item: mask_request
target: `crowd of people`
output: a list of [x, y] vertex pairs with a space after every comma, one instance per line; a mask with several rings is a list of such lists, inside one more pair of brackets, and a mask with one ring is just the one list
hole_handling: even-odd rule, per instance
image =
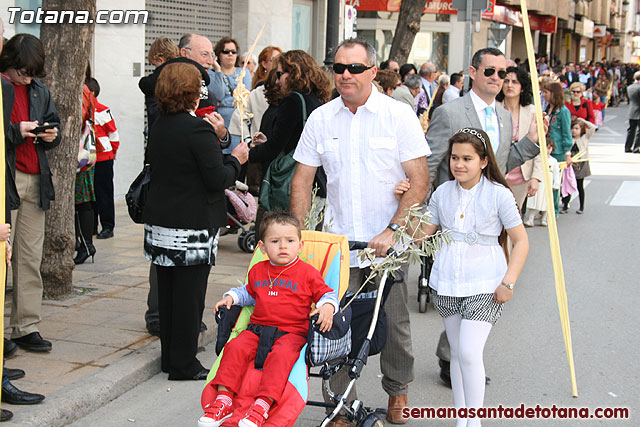
[[[214, 43], [200, 34], [185, 34], [177, 44], [163, 36], [152, 44], [147, 58], [156, 70], [139, 81], [147, 113], [144, 163], [151, 166], [151, 179], [144, 211], [144, 256], [150, 261], [148, 307], [145, 318], [148, 331], [161, 339], [161, 369], [172, 380], [204, 380], [209, 372], [197, 358], [199, 332], [203, 330], [204, 303], [209, 274], [216, 261], [219, 237], [227, 228], [225, 190], [243, 180], [261, 203], [255, 223], [261, 247], [273, 262], [265, 265], [267, 274], [299, 264], [300, 229], [312, 204], [312, 192], [325, 202], [324, 230], [368, 243], [378, 256], [385, 255], [410, 206], [423, 203], [434, 218], [426, 234], [448, 229], [454, 241], [436, 254], [430, 280], [432, 299], [445, 325], [437, 349], [443, 379], [452, 387], [455, 407], [482, 407], [484, 396], [485, 374], [482, 355], [487, 337], [513, 292], [529, 248], [524, 226], [548, 225], [546, 202], [539, 187], [551, 176], [556, 215], [568, 212], [572, 193], [579, 192], [579, 215], [585, 211], [584, 179], [589, 175], [589, 141], [604, 118], [606, 108], [623, 100], [636, 103], [625, 151], [640, 151], [640, 71], [634, 66], [611, 62], [557, 66], [539, 58], [541, 93], [533, 93], [527, 65], [507, 58], [498, 49], [486, 48], [474, 53], [469, 69], [448, 76], [429, 61], [418, 67], [388, 59], [377, 65], [376, 50], [365, 40], [349, 39], [337, 46], [331, 72], [327, 72], [307, 52], [267, 46], [256, 56], [247, 52], [239, 59], [240, 45], [228, 36]], [[7, 148], [7, 217], [13, 226], [0, 226], [0, 239], [8, 242], [13, 234], [13, 285], [10, 340], [5, 339], [5, 358], [20, 347], [30, 351], [51, 351], [53, 345], [38, 332], [42, 294], [41, 264], [45, 213], [55, 196], [46, 154], [60, 143], [60, 121], [48, 90], [43, 84], [45, 54], [39, 39], [20, 33], [7, 42], [0, 55]], [[96, 254], [92, 239], [114, 237], [113, 171], [120, 140], [110, 108], [98, 102], [100, 86], [87, 67], [83, 96], [82, 121], [95, 142], [81, 143], [75, 186], [77, 265]], [[388, 395], [387, 421], [402, 425], [414, 366], [406, 281], [395, 283], [385, 304], [388, 322], [387, 344], [381, 354], [382, 387]], [[206, 408], [201, 425], [219, 426], [230, 414], [238, 378], [228, 373], [242, 362], [228, 357], [214, 383], [220, 396]], [[281, 380], [266, 385], [242, 425], [260, 427], [282, 395]], [[338, 307], [337, 298], [315, 279], [302, 306], [316, 300], [322, 327], [327, 330]], [[9, 381], [24, 375], [24, 371], [4, 369], [2, 402], [29, 404], [41, 402], [44, 396], [18, 390]], [[281, 189], [277, 200], [260, 192], [263, 176], [288, 157], [293, 165], [287, 180], [269, 183]], [[533, 103], [538, 96], [542, 103], [551, 174], [544, 173]], [[349, 290], [356, 291], [370, 274], [370, 266], [355, 256], [351, 257]], [[216, 307], [253, 300], [265, 308], [264, 295], [236, 287]], [[297, 318], [283, 351], [302, 346]], [[345, 367], [332, 378], [332, 388], [339, 389], [350, 380]], [[237, 88], [241, 83], [247, 89], [246, 108], [238, 109]], [[284, 374], [291, 358], [274, 368], [274, 378]], [[253, 348], [257, 341], [250, 331], [241, 341]], [[350, 425], [350, 420], [338, 416], [331, 426]], [[254, 321], [272, 323], [271, 313]], [[271, 212], [273, 204], [291, 213]], [[347, 400], [358, 398], [354, 387]], [[247, 354], [235, 347], [229, 353]], [[464, 89], [465, 73], [471, 83]], [[470, 418], [465, 425], [480, 425]]]

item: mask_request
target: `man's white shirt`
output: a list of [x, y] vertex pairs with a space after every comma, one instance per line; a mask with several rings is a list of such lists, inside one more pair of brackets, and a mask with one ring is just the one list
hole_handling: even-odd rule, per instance
[[469, 91], [475, 110], [477, 114], [482, 127], [485, 132], [487, 131], [485, 124], [486, 114], [485, 107], [493, 107], [493, 114], [492, 119], [494, 128], [497, 134], [497, 141], [491, 141], [494, 152], [497, 152], [497, 147], [499, 146], [500, 138], [500, 128], [497, 115], [496, 108], [496, 103], [494, 98], [491, 104], [488, 104], [477, 95], [473, 89]]
[[444, 92], [442, 102], [445, 103], [451, 101], [460, 97], [460, 89], [453, 85], [450, 85]]
[[[294, 159], [299, 163], [314, 167], [323, 166], [327, 176], [327, 208], [325, 216], [325, 228], [328, 232], [345, 235], [351, 240], [367, 242], [385, 230], [396, 211], [399, 203], [392, 192], [396, 184], [407, 177], [401, 163], [432, 154], [419, 121], [409, 106], [381, 93], [372, 85], [371, 94], [365, 104], [359, 107], [354, 115], [345, 105], [341, 96], [318, 108], [309, 116], [294, 155]], [[368, 263], [361, 263], [352, 251], [350, 265], [362, 267]]]

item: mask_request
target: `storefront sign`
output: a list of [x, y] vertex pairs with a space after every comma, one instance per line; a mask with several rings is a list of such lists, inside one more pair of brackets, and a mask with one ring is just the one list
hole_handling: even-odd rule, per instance
[[[499, 5], [495, 5], [491, 8], [492, 12], [489, 8], [482, 13], [483, 18], [502, 23], [518, 27], [523, 27], [522, 16], [519, 8], [510, 7]], [[555, 33], [557, 30], [557, 18], [554, 16], [545, 16], [535, 15], [530, 13], [529, 16], [531, 30], [538, 30], [542, 33]]]
[[593, 33], [593, 37], [604, 37], [606, 34], [606, 25], [596, 25], [598, 26], [594, 26]]
[[[384, 11], [397, 12], [400, 10], [401, 0], [346, 0], [346, 4], [354, 7], [360, 11]], [[457, 14], [457, 10], [452, 5], [452, 0], [425, 0], [425, 7], [422, 13], [439, 14]]]

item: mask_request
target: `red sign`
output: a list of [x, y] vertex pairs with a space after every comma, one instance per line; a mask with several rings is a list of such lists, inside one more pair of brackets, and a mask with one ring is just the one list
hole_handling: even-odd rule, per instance
[[[494, 4], [492, 8], [489, 8], [482, 13], [482, 17], [486, 19], [519, 27], [523, 27], [522, 15], [520, 9]], [[542, 16], [529, 13], [530, 26], [531, 30], [538, 30], [542, 33], [556, 33], [557, 29], [557, 17], [553, 16]]]
[[[354, 7], [360, 11], [384, 11], [397, 12], [400, 10], [401, 0], [346, 0], [346, 4]], [[457, 10], [452, 7], [452, 0], [425, 0], [425, 7], [422, 13], [441, 14], [457, 14]]]

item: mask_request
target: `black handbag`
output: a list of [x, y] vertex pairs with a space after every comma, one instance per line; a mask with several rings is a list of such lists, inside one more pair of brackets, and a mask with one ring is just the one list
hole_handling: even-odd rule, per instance
[[134, 222], [139, 224], [143, 224], [143, 212], [146, 201], [150, 183], [151, 173], [151, 164], [145, 164], [144, 168], [138, 176], [134, 180], [130, 186], [128, 191], [125, 196], [125, 198], [128, 208], [129, 215]]

